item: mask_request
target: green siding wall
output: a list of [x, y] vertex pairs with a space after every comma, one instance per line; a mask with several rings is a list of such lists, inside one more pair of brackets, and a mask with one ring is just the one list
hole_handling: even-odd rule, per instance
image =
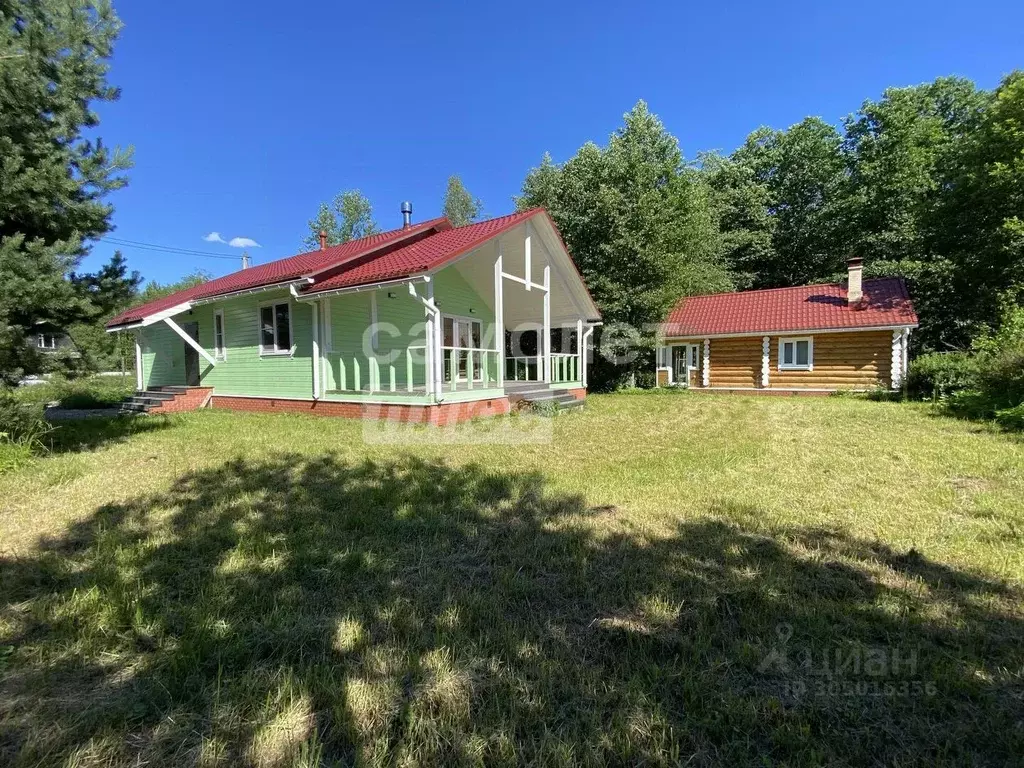
[[[354, 389], [358, 380], [359, 389], [368, 390], [370, 369], [367, 331], [370, 325], [372, 294], [370, 291], [338, 296], [331, 298], [331, 344], [325, 374], [328, 389]], [[390, 388], [392, 366], [397, 391], [406, 390], [408, 380], [406, 350], [411, 345], [423, 345], [425, 310], [420, 302], [409, 295], [406, 288], [391, 288], [396, 298], [388, 298], [386, 290], [375, 291], [379, 329], [376, 356], [379, 368], [381, 388]], [[414, 352], [412, 385], [423, 386], [425, 379], [422, 352]]]
[[[214, 349], [214, 312], [223, 310], [227, 357], [212, 367], [202, 356], [199, 362], [201, 385], [213, 387], [222, 395], [312, 398], [312, 304], [296, 302], [286, 291], [274, 291], [200, 306], [173, 319], [180, 324], [198, 322], [200, 343], [212, 356]], [[358, 366], [360, 389], [368, 390], [370, 365], [364, 349], [364, 337], [371, 319], [371, 291], [332, 297], [330, 315], [331, 350], [325, 347], [324, 388], [327, 392], [341, 387], [343, 372], [346, 389], [352, 389]], [[406, 347], [424, 344], [425, 311], [421, 303], [409, 295], [406, 286], [391, 288], [396, 298], [387, 298], [388, 289], [376, 291], [377, 318], [381, 326], [376, 354], [379, 364], [381, 389], [389, 390], [393, 365], [397, 393], [407, 390]], [[145, 386], [185, 384], [184, 341], [162, 322], [142, 330]], [[449, 267], [435, 276], [435, 296], [443, 313], [471, 317], [482, 322], [485, 346], [493, 346], [493, 312], [491, 306], [481, 298], [454, 268]], [[259, 355], [259, 306], [282, 301], [290, 302], [293, 350], [290, 355]], [[421, 351], [414, 352], [413, 385], [423, 386], [425, 375]]]
[[138, 330], [139, 338], [142, 348], [144, 387], [175, 385], [185, 385], [185, 364], [184, 340], [165, 323], [161, 322]]
[[[257, 294], [197, 307], [189, 319], [199, 322], [200, 344], [212, 354], [214, 349], [214, 312], [221, 308], [224, 313], [224, 329], [227, 358], [210, 367], [205, 359], [200, 360], [202, 385], [215, 387], [218, 395], [252, 395], [305, 398], [312, 398], [312, 342], [311, 337], [312, 309], [309, 304], [295, 302], [286, 291]], [[259, 355], [259, 306], [287, 301], [291, 308], [292, 353], [288, 355]]]

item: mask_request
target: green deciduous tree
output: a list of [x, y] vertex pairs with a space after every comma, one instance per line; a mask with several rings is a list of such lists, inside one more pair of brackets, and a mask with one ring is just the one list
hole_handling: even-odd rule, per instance
[[0, 0], [0, 377], [12, 381], [37, 361], [25, 341], [25, 332], [42, 319], [64, 326], [91, 313], [90, 302], [67, 277], [86, 251], [86, 241], [108, 232], [112, 208], [103, 200], [107, 194], [127, 183], [121, 172], [130, 166], [130, 152], [112, 151], [91, 134], [99, 122], [93, 103], [117, 100], [119, 91], [106, 82], [108, 62], [120, 25], [108, 2], [80, 0]]
[[463, 226], [477, 220], [482, 209], [482, 202], [478, 199], [473, 198], [463, 184], [459, 176], [453, 174], [448, 180], [443, 208], [443, 213], [454, 227]]
[[951, 341], [961, 346], [968, 335], [983, 325], [994, 325], [999, 321], [1000, 305], [998, 296], [1011, 303], [1024, 302], [1024, 71], [1016, 71], [1005, 78], [992, 95], [973, 132], [962, 141], [937, 215], [936, 238], [956, 268], [950, 276], [951, 305], [960, 322], [951, 329]]
[[[565, 165], [557, 165], [546, 155], [540, 166], [530, 171], [516, 201], [520, 210], [541, 205], [549, 210], [600, 309], [607, 324], [624, 323], [639, 329], [662, 321], [669, 307], [683, 295], [731, 288], [732, 279], [720, 257], [720, 241], [707, 186], [699, 174], [685, 164], [677, 141], [641, 100], [624, 118], [624, 125], [612, 135], [606, 148], [588, 142]], [[620, 370], [650, 370], [649, 361], [640, 359]]]
[[817, 118], [808, 118], [784, 131], [762, 128], [751, 134], [743, 145], [727, 159], [715, 156], [701, 158], [722, 228], [726, 258], [743, 285], [758, 288], [809, 283], [835, 271], [842, 264], [846, 254], [842, 238], [842, 212], [847, 193], [842, 138], [836, 128]]
[[326, 232], [328, 246], [340, 244], [375, 234], [380, 231], [372, 216], [372, 207], [368, 199], [358, 190], [347, 190], [338, 194], [330, 204], [321, 203], [316, 217], [308, 222], [309, 231], [302, 241], [303, 246], [311, 251], [320, 248], [320, 231]]

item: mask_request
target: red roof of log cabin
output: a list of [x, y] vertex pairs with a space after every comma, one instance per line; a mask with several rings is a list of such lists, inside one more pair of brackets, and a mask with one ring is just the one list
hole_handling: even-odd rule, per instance
[[863, 299], [857, 307], [848, 306], [845, 283], [825, 284], [694, 296], [681, 299], [670, 313], [662, 328], [665, 336], [674, 338], [752, 334], [774, 334], [804, 331], [916, 326], [918, 319], [902, 278], [863, 280]]

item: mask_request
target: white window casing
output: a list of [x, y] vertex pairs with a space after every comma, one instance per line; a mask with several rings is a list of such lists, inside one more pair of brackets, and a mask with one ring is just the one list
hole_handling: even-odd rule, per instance
[[[780, 337], [778, 345], [778, 370], [794, 370], [813, 371], [813, 337]], [[804, 360], [799, 359], [803, 356]]]
[[[291, 319], [291, 306], [289, 301], [279, 301], [260, 305], [257, 309], [259, 354], [263, 356], [286, 355], [293, 354], [293, 331]], [[283, 338], [283, 329], [280, 322], [283, 318], [287, 324], [287, 337]], [[267, 333], [272, 334], [270, 344], [265, 343]], [[265, 317], [269, 309], [269, 321]], [[284, 318], [280, 317], [283, 310]]]
[[227, 356], [226, 341], [226, 334], [224, 316], [224, 309], [219, 309], [214, 312], [214, 342], [215, 358], [218, 360], [226, 360]]

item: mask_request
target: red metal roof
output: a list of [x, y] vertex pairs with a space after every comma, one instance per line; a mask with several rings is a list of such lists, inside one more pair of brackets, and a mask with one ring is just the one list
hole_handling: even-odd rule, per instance
[[858, 308], [848, 306], [845, 284], [837, 283], [706, 295], [683, 298], [672, 310], [663, 326], [664, 335], [671, 337], [697, 337], [701, 336], [899, 326], [916, 326], [918, 321], [903, 280], [899, 278], [864, 280], [863, 287], [864, 300]]
[[209, 298], [244, 290], [263, 287], [312, 275], [328, 269], [332, 269], [351, 261], [359, 261], [379, 250], [422, 235], [432, 229], [440, 231], [451, 228], [446, 218], [441, 217], [407, 228], [392, 230], [327, 248], [297, 255], [232, 273], [202, 284], [132, 308], [121, 313], [107, 322], [107, 328], [139, 322], [146, 317], [188, 301]]
[[350, 269], [346, 269], [323, 281], [310, 286], [305, 292], [312, 294], [348, 287], [399, 279], [436, 269], [477, 247], [489, 239], [539, 214], [547, 214], [541, 207], [436, 233], [415, 242], [379, 256], [361, 260]]
[[231, 274], [131, 309], [111, 319], [106, 327], [136, 323], [151, 315], [189, 301], [212, 298], [236, 292], [310, 277], [314, 282], [299, 288], [301, 293], [310, 295], [338, 289], [398, 280], [438, 269], [496, 236], [536, 216], [550, 217], [542, 207], [455, 228], [443, 217], [406, 229], [395, 230], [319, 251], [302, 254]]

